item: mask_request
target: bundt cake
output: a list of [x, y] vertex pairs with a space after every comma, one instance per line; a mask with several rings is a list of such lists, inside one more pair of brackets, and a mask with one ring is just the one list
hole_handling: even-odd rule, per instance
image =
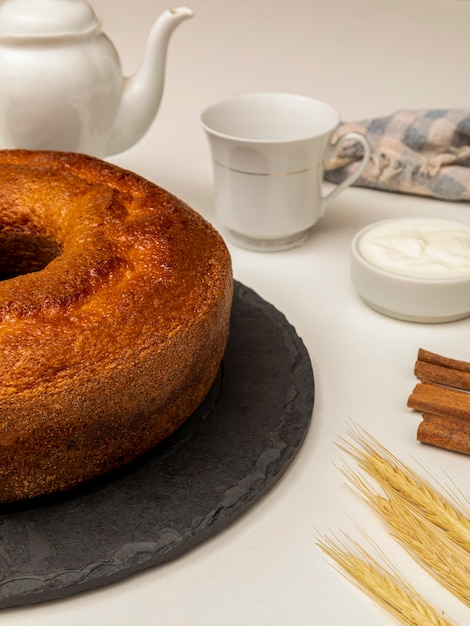
[[202, 402], [216, 377], [227, 342], [233, 285], [230, 256], [222, 239], [209, 223], [173, 195], [135, 174], [86, 155], [45, 151], [0, 150], [0, 422], [0, 503], [5, 503], [65, 490], [118, 468], [152, 448], [176, 430]]

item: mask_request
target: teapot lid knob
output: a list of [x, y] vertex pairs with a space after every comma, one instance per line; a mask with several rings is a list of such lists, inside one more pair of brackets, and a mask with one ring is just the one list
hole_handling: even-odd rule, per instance
[[100, 29], [102, 23], [86, 0], [3, 0], [0, 4], [0, 37], [14, 38], [31, 37], [39, 38], [65, 36], [85, 36]]

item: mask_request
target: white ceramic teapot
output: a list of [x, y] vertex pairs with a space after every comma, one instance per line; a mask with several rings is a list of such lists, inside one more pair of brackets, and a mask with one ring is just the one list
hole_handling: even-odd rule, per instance
[[157, 113], [163, 90], [167, 46], [173, 30], [179, 23], [193, 15], [192, 11], [185, 7], [165, 11], [157, 20], [150, 32], [142, 64], [133, 77], [123, 77], [119, 57], [113, 45], [101, 29], [101, 21], [86, 0], [0, 0], [0, 148], [50, 149], [82, 152], [100, 157], [120, 152], [130, 147], [144, 135]]

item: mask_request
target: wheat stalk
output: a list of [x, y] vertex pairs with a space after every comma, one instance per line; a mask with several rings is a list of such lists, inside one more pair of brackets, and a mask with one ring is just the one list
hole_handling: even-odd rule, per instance
[[[354, 493], [366, 501], [386, 524], [392, 535], [402, 544], [412, 557], [460, 600], [470, 607], [470, 526], [468, 498], [447, 492], [449, 497], [444, 496], [421, 476], [395, 457], [370, 435], [357, 428], [350, 435], [352, 442], [341, 437], [338, 447], [356, 460], [359, 467], [367, 477], [346, 467], [341, 469]], [[422, 624], [450, 624], [403, 579], [398, 572], [387, 570], [353, 541], [354, 552], [347, 549], [344, 543], [335, 544], [331, 539], [324, 539], [318, 545], [347, 573], [348, 577], [389, 611], [397, 619], [407, 625]], [[369, 483], [371, 479], [375, 481], [374, 487]]]
[[399, 622], [408, 626], [455, 626], [453, 622], [448, 620], [434, 607], [418, 594], [414, 590], [407, 581], [392, 571], [385, 568], [359, 545], [350, 538], [347, 539], [353, 548], [349, 550], [345, 542], [338, 541], [334, 542], [331, 538], [324, 537], [316, 543], [326, 554], [338, 564], [349, 579], [384, 608]]
[[360, 467], [376, 480], [387, 495], [401, 498], [405, 506], [413, 506], [416, 513], [444, 531], [450, 540], [461, 547], [464, 551], [470, 552], [470, 520], [449, 500], [432, 487], [430, 483], [386, 450], [381, 444], [365, 433], [361, 432], [351, 433], [351, 437], [358, 445], [354, 445], [342, 439], [343, 443], [337, 446], [354, 458]]
[[446, 532], [418, 514], [399, 497], [392, 495], [387, 499], [369, 489], [366, 483], [357, 475], [349, 472], [349, 478], [361, 493], [363, 498], [372, 508], [387, 524], [393, 535], [422, 566], [441, 584], [468, 606], [470, 606], [470, 554], [452, 541]]

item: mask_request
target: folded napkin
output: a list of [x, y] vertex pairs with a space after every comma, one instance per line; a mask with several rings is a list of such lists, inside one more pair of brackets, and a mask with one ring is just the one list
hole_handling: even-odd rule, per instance
[[[391, 115], [352, 123], [342, 123], [336, 132], [334, 140], [349, 131], [361, 132], [368, 138], [371, 148], [371, 159], [355, 185], [395, 192], [415, 194], [453, 201], [470, 201], [470, 109], [426, 109], [422, 110], [400, 110]], [[346, 143], [336, 156], [326, 163], [325, 179], [338, 184], [355, 169], [364, 151], [359, 143], [352, 141]]]

